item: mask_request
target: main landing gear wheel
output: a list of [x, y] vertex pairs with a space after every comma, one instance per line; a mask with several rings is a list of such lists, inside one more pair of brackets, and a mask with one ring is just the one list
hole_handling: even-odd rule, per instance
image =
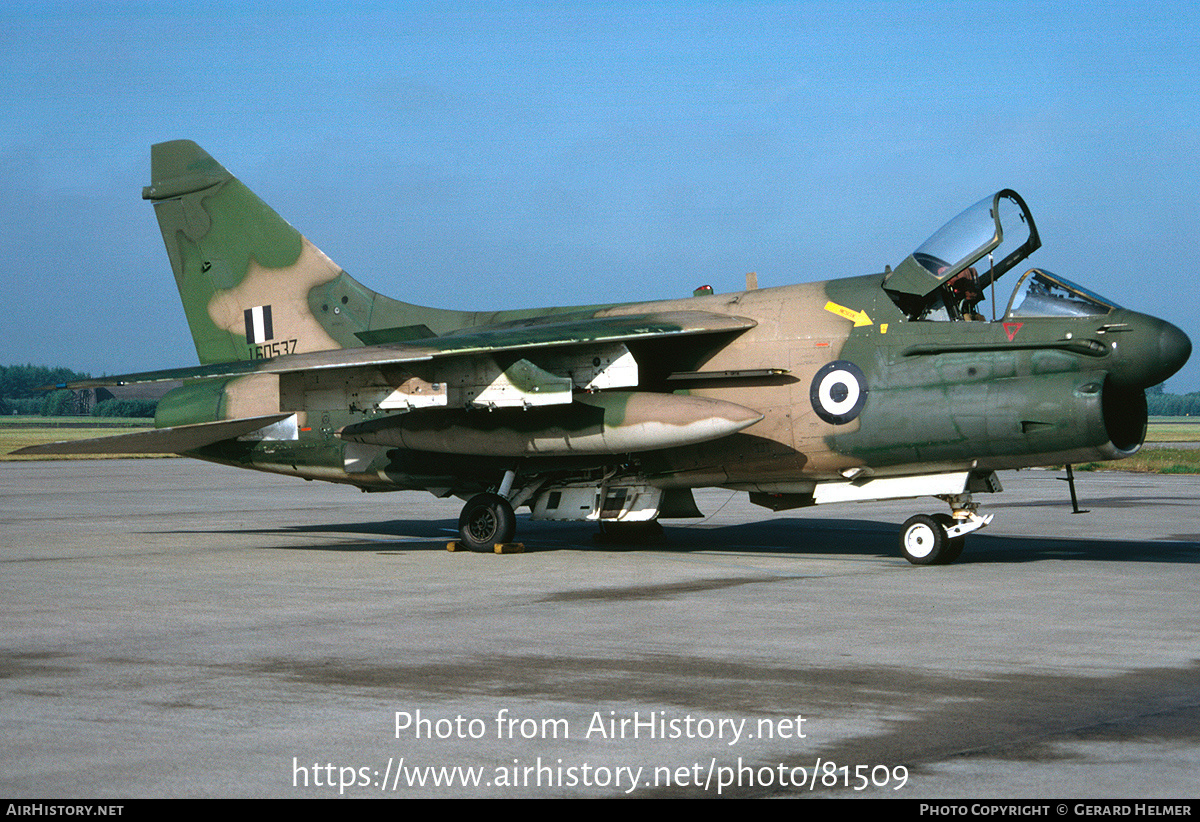
[[963, 550], [960, 543], [956, 549], [951, 544], [956, 541], [948, 537], [945, 526], [938, 515], [921, 515], [912, 516], [904, 523], [900, 536], [900, 544], [903, 555], [909, 562], [918, 565], [927, 565], [947, 563], [947, 557], [954, 558]]
[[464, 507], [459, 518], [459, 531], [463, 546], [473, 551], [491, 552], [496, 544], [511, 542], [516, 532], [515, 513], [510, 503], [504, 497], [490, 493], [482, 493], [471, 498]]

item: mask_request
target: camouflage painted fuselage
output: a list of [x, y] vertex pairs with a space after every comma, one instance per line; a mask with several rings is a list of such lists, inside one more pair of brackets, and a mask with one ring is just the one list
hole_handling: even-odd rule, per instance
[[[351, 278], [194, 143], [179, 141], [154, 146], [152, 183], [142, 195], [153, 202], [202, 367], [132, 376], [186, 381], [162, 399], [156, 420], [166, 444], [187, 442], [186, 454], [221, 463], [355, 485], [367, 490], [414, 489], [466, 496], [521, 478], [526, 503], [541, 489], [628, 478], [667, 492], [712, 485], [748, 490], [756, 501], [775, 506], [810, 504], [818, 485], [1115, 458], [1133, 453], [1143, 440], [1146, 420], [1144, 390], [1181, 367], [1191, 343], [1171, 324], [1115, 306], [1036, 270], [1020, 281], [1050, 308], [1021, 314], [1016, 299], [996, 321], [982, 321], [971, 302], [954, 309], [955, 286], [968, 271], [975, 286], [999, 276], [1039, 245], [1031, 216], [1019, 214], [1031, 238], [981, 279], [970, 266], [1002, 241], [1000, 211], [1025, 207], [1015, 192], [999, 192], [984, 217], [995, 220], [995, 241], [949, 263], [917, 251], [894, 271], [790, 286], [651, 302], [484, 313], [425, 308], [381, 296]], [[264, 423], [248, 433], [220, 426], [240, 419]]]

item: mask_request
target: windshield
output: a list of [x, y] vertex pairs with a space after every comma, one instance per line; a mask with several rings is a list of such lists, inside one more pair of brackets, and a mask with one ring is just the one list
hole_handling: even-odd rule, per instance
[[1040, 269], [1032, 269], [1023, 275], [1017, 284], [1006, 313], [1007, 317], [1053, 317], [1106, 315], [1119, 305], [1067, 280]]

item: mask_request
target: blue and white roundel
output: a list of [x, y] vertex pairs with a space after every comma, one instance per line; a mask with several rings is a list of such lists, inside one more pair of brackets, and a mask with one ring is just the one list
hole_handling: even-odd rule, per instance
[[865, 403], [868, 392], [865, 375], [856, 365], [848, 361], [838, 360], [827, 364], [817, 371], [811, 384], [810, 397], [813, 409], [822, 420], [833, 424], [846, 424], [857, 418]]

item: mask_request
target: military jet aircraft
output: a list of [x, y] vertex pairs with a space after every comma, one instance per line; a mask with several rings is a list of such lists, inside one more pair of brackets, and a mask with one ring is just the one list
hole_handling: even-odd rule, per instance
[[223, 464], [357, 486], [365, 491], [419, 489], [467, 500], [458, 523], [463, 546], [490, 551], [515, 539], [515, 510], [528, 505], [532, 519], [594, 521], [609, 535], [630, 538], [657, 528], [659, 519], [699, 516], [691, 489], [713, 485], [748, 492], [750, 500], [774, 511], [817, 504], [934, 496], [948, 503], [949, 512], [914, 516], [902, 526], [899, 549], [912, 564], [945, 564], [960, 555], [965, 535], [989, 523], [972, 495], [1001, 490], [995, 470], [1128, 457], [1142, 445], [1148, 420], [1144, 390], [1176, 372], [1190, 356], [1191, 343], [1178, 327], [1132, 310], [1037, 267], [1020, 275], [1005, 306], [996, 301], [995, 282], [1041, 246], [1033, 218], [1017, 192], [1001, 190], [970, 207], [897, 265], [876, 274], [772, 288], [717, 294], [705, 286], [689, 297], [652, 302], [481, 313], [421, 307], [381, 296], [350, 277], [192, 141], [173, 141], [152, 147], [152, 182], [142, 193], [155, 210], [202, 366], [75, 382], [72, 389], [139, 381], [184, 380], [160, 400], [153, 431], [25, 448], [24, 453], [178, 453]]

